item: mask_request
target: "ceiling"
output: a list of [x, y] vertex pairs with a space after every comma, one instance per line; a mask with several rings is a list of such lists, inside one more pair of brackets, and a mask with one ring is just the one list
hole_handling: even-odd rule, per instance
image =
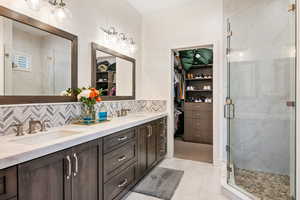
[[156, 11], [170, 7], [181, 5], [191, 1], [192, 0], [127, 0], [128, 2], [142, 14], [154, 12]]

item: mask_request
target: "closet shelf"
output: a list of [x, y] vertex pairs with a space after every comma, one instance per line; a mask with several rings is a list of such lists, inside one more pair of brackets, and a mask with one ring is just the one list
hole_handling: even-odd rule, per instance
[[213, 90], [186, 90], [186, 92], [213, 92]]
[[194, 104], [205, 104], [208, 105], [206, 104], [211, 105], [214, 103], [210, 103], [200, 102], [187, 102], [189, 101], [185, 102], [185, 103]]
[[192, 65], [192, 68], [212, 68], [213, 66], [213, 64], [209, 64], [205, 65]]
[[209, 79], [186, 79], [186, 81], [210, 81], [214, 79], [211, 78], [207, 78]]
[[114, 82], [104, 81], [97, 81], [97, 83], [101, 83], [105, 84], [109, 83], [116, 84]]
[[115, 73], [115, 71], [108, 71], [104, 72], [95, 72], [98, 74], [113, 73]]

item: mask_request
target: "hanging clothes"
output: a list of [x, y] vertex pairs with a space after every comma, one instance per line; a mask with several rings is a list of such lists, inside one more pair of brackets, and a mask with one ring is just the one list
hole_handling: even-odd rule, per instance
[[185, 96], [185, 83], [184, 78], [182, 73], [180, 73], [176, 70], [175, 69], [174, 76], [174, 97], [175, 101], [180, 102], [182, 100], [184, 100]]

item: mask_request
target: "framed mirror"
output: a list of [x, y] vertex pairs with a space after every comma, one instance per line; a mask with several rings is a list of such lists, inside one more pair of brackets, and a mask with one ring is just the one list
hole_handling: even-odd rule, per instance
[[135, 59], [94, 43], [92, 43], [92, 80], [91, 85], [97, 89], [102, 91], [102, 99], [107, 101], [108, 100], [131, 100], [135, 99], [135, 69], [136, 63]]
[[75, 97], [71, 97], [61, 96], [62, 91], [71, 88], [77, 88], [77, 57], [78, 41], [77, 36], [16, 12], [0, 6], [0, 89], [0, 104], [11, 104], [42, 103], [67, 102], [77, 101]]

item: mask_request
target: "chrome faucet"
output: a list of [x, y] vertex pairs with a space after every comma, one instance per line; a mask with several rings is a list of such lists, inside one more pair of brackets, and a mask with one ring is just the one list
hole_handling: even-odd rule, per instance
[[117, 116], [120, 117], [127, 116], [129, 111], [132, 111], [129, 109], [122, 109], [119, 111], [117, 111]]
[[24, 136], [25, 134], [24, 128], [24, 124], [22, 123], [18, 123], [20, 124], [14, 124], [10, 126], [12, 127], [16, 127], [16, 136]]
[[46, 124], [50, 122], [50, 120], [45, 120], [44, 122], [43, 120], [41, 127], [41, 131], [43, 132], [47, 131], [47, 129]]
[[42, 128], [43, 126], [41, 121], [37, 120], [30, 120], [29, 123], [29, 134], [34, 134], [38, 132], [37, 124], [38, 125], [40, 126], [40, 130], [41, 132], [43, 128]]

